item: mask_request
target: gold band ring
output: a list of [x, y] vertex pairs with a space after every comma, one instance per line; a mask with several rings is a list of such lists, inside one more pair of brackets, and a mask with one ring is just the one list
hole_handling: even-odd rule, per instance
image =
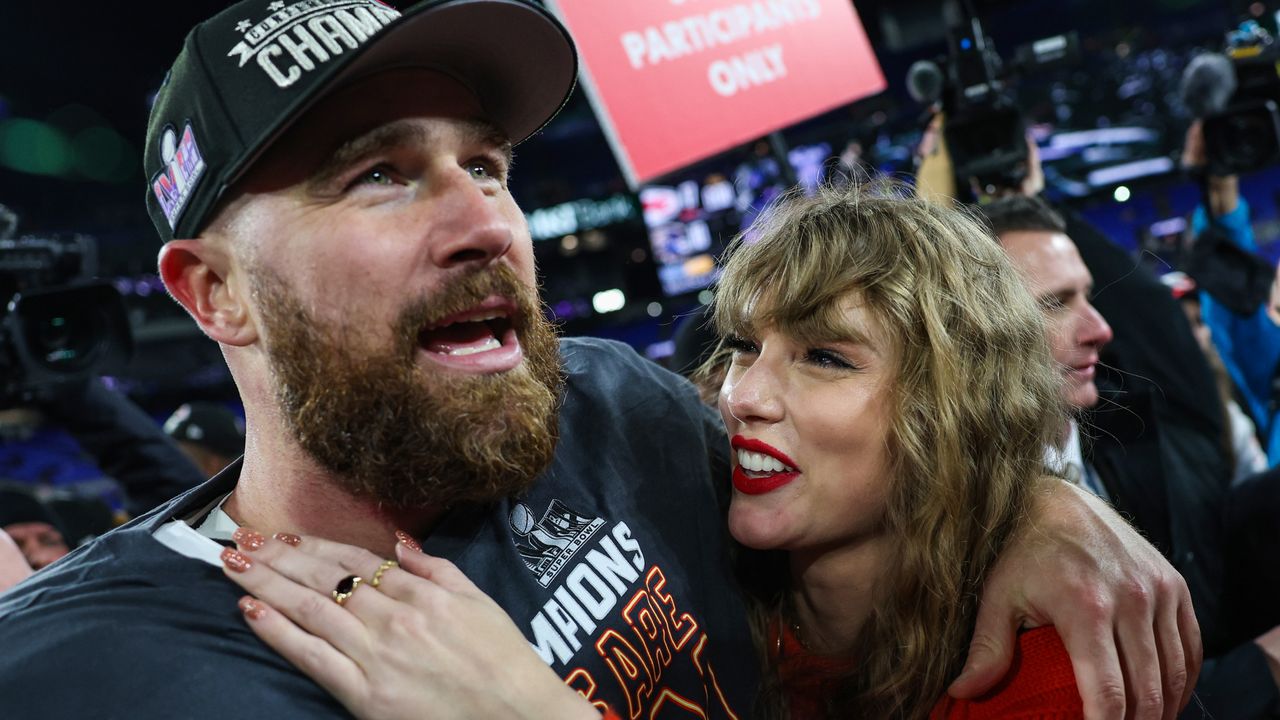
[[333, 599], [339, 606], [343, 606], [347, 600], [351, 597], [363, 581], [363, 578], [355, 575], [349, 575], [341, 580], [337, 585], [331, 594]]
[[374, 588], [378, 588], [381, 582], [382, 577], [385, 572], [392, 568], [398, 567], [398, 563], [394, 560], [384, 560], [381, 564], [373, 576], [370, 585]]

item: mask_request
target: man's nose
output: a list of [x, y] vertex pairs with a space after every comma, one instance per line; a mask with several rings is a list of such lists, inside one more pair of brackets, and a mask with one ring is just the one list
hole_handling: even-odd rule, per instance
[[503, 211], [504, 193], [496, 192], [473, 179], [464, 169], [460, 168], [458, 173], [452, 173], [446, 186], [438, 190], [436, 202], [431, 203], [430, 213], [437, 216], [428, 220], [436, 236], [432, 238], [431, 257], [435, 265], [442, 268], [451, 268], [463, 265], [486, 265], [504, 256], [511, 248], [514, 241], [512, 222]]
[[1113, 338], [1113, 332], [1111, 327], [1091, 303], [1086, 302], [1083, 312], [1080, 339], [1081, 344], [1095, 345], [1101, 347], [1109, 343]]

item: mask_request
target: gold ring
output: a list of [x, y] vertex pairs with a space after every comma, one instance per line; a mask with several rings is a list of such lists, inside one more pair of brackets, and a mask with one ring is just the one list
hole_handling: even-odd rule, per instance
[[347, 600], [351, 597], [363, 581], [361, 577], [355, 575], [351, 575], [341, 579], [331, 594], [333, 599], [339, 606], [343, 606]]
[[391, 568], [398, 567], [398, 563], [394, 560], [384, 560], [381, 564], [373, 576], [370, 585], [374, 588], [378, 588], [381, 582], [382, 577], [385, 572]]

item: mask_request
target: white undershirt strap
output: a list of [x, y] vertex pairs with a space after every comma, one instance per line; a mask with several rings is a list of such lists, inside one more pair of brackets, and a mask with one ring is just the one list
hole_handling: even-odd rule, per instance
[[[197, 513], [187, 519], [175, 519], [161, 526], [153, 535], [155, 539], [170, 549], [184, 556], [203, 561], [221, 568], [222, 562], [220, 556], [224, 546], [233, 545], [232, 534], [239, 527], [225, 512], [222, 507], [230, 493], [217, 501], [216, 506], [206, 512]], [[188, 521], [200, 520], [198, 527], [192, 527]]]

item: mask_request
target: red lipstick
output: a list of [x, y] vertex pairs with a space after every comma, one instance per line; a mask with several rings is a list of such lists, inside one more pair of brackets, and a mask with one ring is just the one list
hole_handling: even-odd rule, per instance
[[[735, 489], [744, 494], [757, 495], [768, 493], [789, 483], [800, 475], [798, 469], [759, 476], [749, 475], [737, 461], [736, 451], [732, 479]], [[736, 435], [731, 439], [731, 445], [735, 450], [742, 450], [759, 453], [772, 457], [790, 468], [794, 468], [798, 465], [781, 451], [761, 441]]]

